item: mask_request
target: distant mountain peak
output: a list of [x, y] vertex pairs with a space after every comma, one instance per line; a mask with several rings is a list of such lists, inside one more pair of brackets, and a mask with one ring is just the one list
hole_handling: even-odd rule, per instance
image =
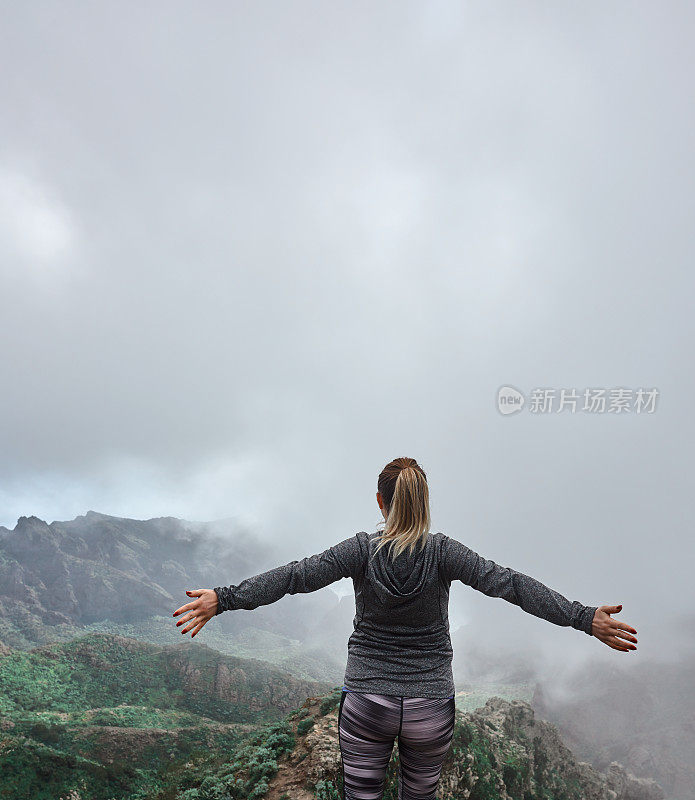
[[34, 515], [27, 516], [21, 516], [17, 519], [17, 523], [16, 527], [20, 528], [27, 527], [33, 527], [37, 525], [43, 526], [47, 526], [49, 524], [47, 522]]
[[88, 510], [82, 517], [76, 517], [75, 520], [80, 518], [92, 521], [100, 519], [104, 520], [108, 519], [115, 520], [120, 520], [125, 518], [106, 514], [92, 510]]

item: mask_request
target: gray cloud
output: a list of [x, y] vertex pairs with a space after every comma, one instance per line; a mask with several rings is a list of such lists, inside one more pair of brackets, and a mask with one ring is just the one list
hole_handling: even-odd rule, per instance
[[[623, 602], [625, 619], [646, 634], [642, 650], [655, 653], [686, 646], [674, 636], [679, 615], [692, 609], [691, 398], [693, 207], [692, 6], [639, 3], [552, 8], [540, 3], [291, 4], [48, 4], [5, 8], [1, 53], [3, 125], [0, 131], [0, 310], [1, 339], [0, 524], [12, 526], [22, 513], [63, 520], [92, 509], [122, 516], [240, 517], [278, 539], [278, 559], [306, 556], [379, 521], [374, 495], [379, 470], [394, 456], [414, 455], [429, 472], [435, 527], [587, 604]], [[534, 387], [659, 387], [661, 404], [654, 415], [501, 415], [494, 408], [495, 391], [506, 382], [528, 391]], [[468, 613], [491, 614], [497, 603], [468, 595]]]

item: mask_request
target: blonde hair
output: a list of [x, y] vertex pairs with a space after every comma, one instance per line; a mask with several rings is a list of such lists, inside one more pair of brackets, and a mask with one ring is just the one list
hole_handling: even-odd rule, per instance
[[387, 464], [380, 474], [378, 480], [378, 487], [387, 511], [384, 530], [379, 531], [378, 542], [375, 553], [382, 547], [388, 544], [393, 559], [409, 547], [411, 555], [418, 544], [423, 548], [430, 531], [429, 491], [425, 472], [413, 458], [400, 457]]

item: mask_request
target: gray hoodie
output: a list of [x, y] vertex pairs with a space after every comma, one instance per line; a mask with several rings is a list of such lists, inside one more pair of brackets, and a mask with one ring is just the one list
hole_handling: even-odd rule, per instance
[[285, 595], [315, 591], [342, 578], [353, 578], [356, 612], [349, 641], [344, 685], [348, 690], [411, 697], [446, 698], [455, 692], [452, 670], [453, 652], [449, 632], [448, 610], [449, 588], [453, 580], [458, 580], [491, 597], [500, 597], [520, 607], [525, 611], [560, 626], [570, 626], [591, 635], [595, 608], [570, 600], [531, 577], [485, 559], [462, 543], [441, 533], [429, 533], [424, 546], [411, 555], [407, 550], [392, 560], [387, 544], [374, 554], [377, 533], [360, 532], [322, 552], [275, 568], [231, 586], [214, 588], [218, 598], [218, 614], [228, 610], [250, 609], [275, 602]]

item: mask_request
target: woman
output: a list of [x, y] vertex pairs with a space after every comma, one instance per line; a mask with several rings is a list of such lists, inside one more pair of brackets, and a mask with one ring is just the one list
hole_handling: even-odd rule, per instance
[[453, 652], [449, 635], [448, 604], [450, 582], [457, 579], [490, 597], [502, 597], [527, 612], [561, 626], [569, 626], [594, 636], [615, 650], [636, 650], [635, 628], [609, 617], [623, 606], [590, 607], [568, 599], [529, 576], [485, 559], [458, 541], [443, 534], [430, 532], [429, 492], [425, 473], [413, 458], [398, 458], [387, 465], [378, 478], [377, 501], [385, 520], [384, 530], [369, 534], [361, 532], [319, 553], [268, 571], [228, 587], [187, 591], [195, 599], [173, 613], [185, 615], [176, 623], [194, 636], [212, 617], [227, 610], [250, 609], [275, 602], [287, 594], [312, 592], [348, 576], [354, 581], [356, 609], [338, 715], [338, 727], [345, 800], [380, 800], [395, 738], [399, 747], [399, 800], [429, 800], [434, 797], [454, 729], [455, 706], [452, 667]]

